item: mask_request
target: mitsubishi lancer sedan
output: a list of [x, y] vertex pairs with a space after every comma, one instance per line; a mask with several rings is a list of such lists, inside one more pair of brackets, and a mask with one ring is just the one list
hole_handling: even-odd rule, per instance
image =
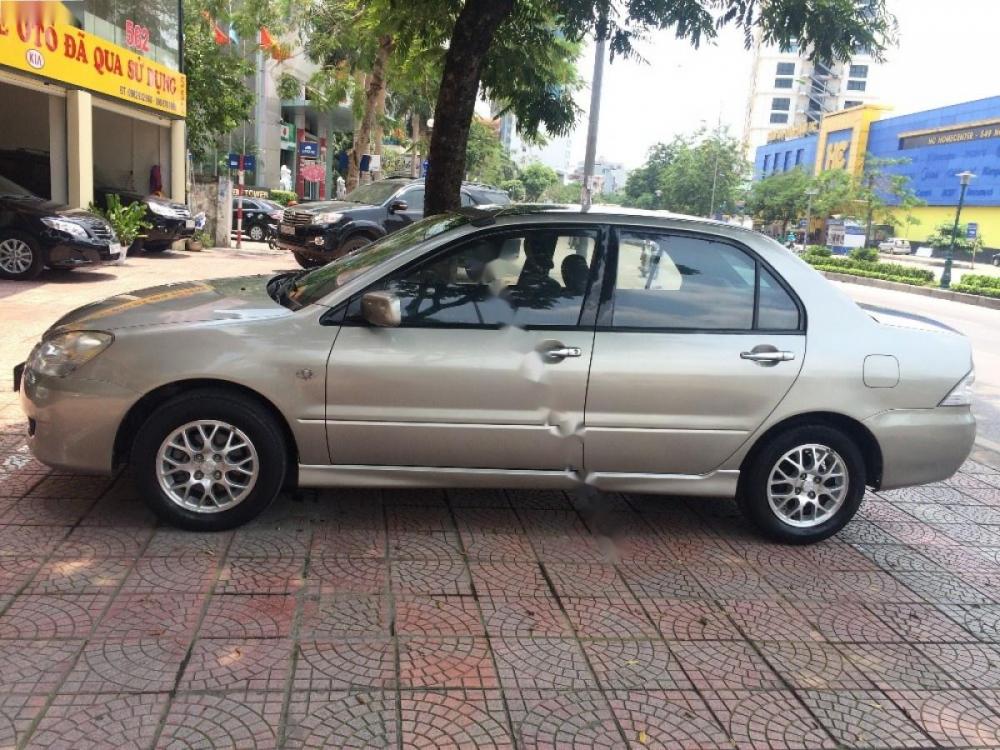
[[752, 524], [773, 539], [800, 544], [829, 537], [852, 519], [868, 487], [889, 489], [943, 480], [957, 470], [972, 448], [976, 426], [970, 408], [973, 367], [968, 340], [955, 333], [886, 326], [869, 316], [806, 264], [761, 234], [710, 221], [656, 213], [519, 206], [461, 211], [428, 218], [313, 271], [173, 284], [109, 298], [73, 311], [53, 324], [15, 373], [34, 454], [50, 466], [105, 475], [128, 462], [146, 502], [166, 521], [188, 529], [225, 530], [255, 517], [286, 487], [528, 487], [733, 497]]

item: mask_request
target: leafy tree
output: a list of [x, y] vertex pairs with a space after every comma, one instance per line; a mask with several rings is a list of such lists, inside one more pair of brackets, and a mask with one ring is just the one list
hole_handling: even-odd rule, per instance
[[713, 212], [735, 214], [748, 169], [740, 142], [725, 131], [708, 131], [703, 128], [689, 135], [679, 135], [669, 144], [656, 144], [651, 150], [648, 162], [630, 174], [625, 187], [625, 205], [654, 209], [667, 209], [675, 212], [706, 216]]
[[901, 222], [899, 216], [894, 212], [896, 207], [901, 208], [907, 218], [911, 218], [913, 208], [927, 204], [923, 200], [918, 198], [909, 185], [909, 176], [892, 172], [892, 168], [909, 163], [909, 158], [880, 158], [867, 154], [865, 159], [863, 172], [856, 185], [857, 201], [864, 206], [866, 219], [866, 245], [871, 241], [871, 228], [874, 221], [891, 225], [895, 228]]
[[525, 184], [518, 179], [512, 179], [501, 182], [499, 187], [508, 193], [512, 201], [517, 202], [523, 201], [525, 198]]
[[[949, 222], [938, 225], [932, 234], [928, 236], [927, 243], [934, 249], [945, 250], [951, 247], [954, 222]], [[972, 249], [981, 249], [981, 241], [967, 239], [967, 224], [959, 224], [955, 236], [955, 250], [972, 252]]]
[[552, 168], [540, 163], [533, 163], [528, 165], [521, 170], [520, 179], [524, 186], [526, 200], [530, 202], [538, 201], [549, 188], [559, 183], [559, 176]]
[[580, 203], [582, 194], [582, 184], [579, 182], [570, 182], [566, 184], [555, 184], [545, 191], [543, 198], [548, 201], [558, 204], [576, 204]]
[[813, 179], [812, 189], [817, 191], [812, 202], [812, 215], [816, 218], [827, 218], [833, 215], [853, 214], [857, 209], [857, 201], [856, 182], [851, 174], [843, 170], [826, 170]]
[[782, 235], [786, 231], [789, 223], [796, 221], [805, 213], [808, 197], [805, 193], [812, 183], [812, 178], [801, 169], [794, 169], [774, 174], [752, 184], [745, 209], [764, 223], [782, 222]]
[[467, 167], [467, 179], [474, 181], [497, 185], [503, 182], [517, 177], [517, 167], [509, 157], [501, 144], [498, 133], [488, 122], [477, 119], [471, 126], [465, 162]]
[[651, 0], [621, 4], [606, 0], [409, 0], [393, 0], [394, 7], [405, 8], [411, 17], [408, 34], [420, 36], [429, 28], [440, 29], [442, 7], [456, 15], [447, 33], [447, 49], [435, 109], [435, 126], [430, 145], [431, 169], [427, 180], [426, 213], [430, 215], [458, 207], [466, 150], [475, 102], [481, 90], [490, 98], [495, 90], [511, 97], [510, 107], [524, 124], [544, 125], [549, 134], [568, 132], [577, 116], [570, 92], [560, 87], [519, 86], [517, 58], [504, 60], [493, 52], [503, 41], [531, 27], [534, 39], [548, 37], [554, 44], [563, 39], [575, 44], [590, 35], [608, 42], [612, 56], [638, 57], [632, 44], [652, 29], [670, 29], [696, 46], [715, 37], [720, 26], [734, 24], [745, 32], [746, 46], [751, 46], [754, 31], [759, 31], [764, 42], [787, 46], [795, 42], [818, 60], [846, 59], [862, 49], [879, 58], [894, 34], [895, 22], [884, 0]]

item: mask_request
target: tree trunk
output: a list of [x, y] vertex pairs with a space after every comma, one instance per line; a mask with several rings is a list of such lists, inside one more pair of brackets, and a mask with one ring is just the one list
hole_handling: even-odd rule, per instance
[[411, 115], [411, 126], [413, 145], [413, 151], [411, 157], [411, 177], [416, 178], [420, 176], [420, 147], [419, 143], [421, 135], [421, 121], [419, 113], [415, 111]]
[[434, 122], [429, 151], [429, 166], [425, 194], [425, 216], [460, 208], [460, 192], [465, 166], [468, 137], [479, 87], [482, 65], [497, 29], [513, 11], [513, 0], [466, 0], [456, 22], [449, 45], [434, 113]]
[[[358, 187], [360, 174], [359, 170], [361, 152], [364, 147], [360, 139], [361, 133], [361, 124], [356, 122], [354, 128], [353, 141], [352, 146], [348, 154], [348, 171], [345, 182], [345, 188], [348, 193]], [[365, 85], [366, 76], [361, 72], [357, 70], [354, 75], [355, 88], [359, 89], [363, 89]]]
[[355, 132], [354, 143], [350, 159], [348, 176], [346, 187], [349, 192], [358, 186], [360, 179], [360, 160], [362, 155], [368, 152], [377, 116], [380, 97], [384, 102], [386, 65], [395, 45], [392, 35], [384, 35], [379, 38], [379, 44], [372, 70], [365, 80], [365, 101], [362, 119]]

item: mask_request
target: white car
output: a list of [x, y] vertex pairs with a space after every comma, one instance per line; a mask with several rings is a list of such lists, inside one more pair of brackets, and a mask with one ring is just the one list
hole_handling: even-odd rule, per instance
[[878, 250], [883, 253], [908, 255], [912, 253], [912, 249], [910, 243], [907, 239], [897, 238], [890, 238], [878, 244]]

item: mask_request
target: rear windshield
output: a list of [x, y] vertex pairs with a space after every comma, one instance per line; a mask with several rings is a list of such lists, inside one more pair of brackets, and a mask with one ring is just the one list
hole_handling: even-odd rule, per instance
[[468, 216], [450, 213], [434, 216], [414, 223], [404, 229], [363, 247], [297, 279], [287, 296], [298, 308], [315, 303], [359, 275], [379, 264], [389, 260], [417, 244], [447, 231], [468, 224]]

